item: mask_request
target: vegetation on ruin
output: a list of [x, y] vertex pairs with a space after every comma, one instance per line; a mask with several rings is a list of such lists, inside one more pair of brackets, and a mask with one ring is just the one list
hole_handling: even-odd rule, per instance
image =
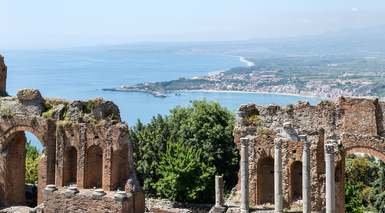
[[26, 150], [25, 169], [26, 169], [25, 174], [25, 182], [28, 183], [34, 184], [37, 183], [38, 179], [38, 167], [40, 158], [40, 154], [35, 146], [32, 145], [30, 141], [26, 143]]
[[[234, 127], [234, 115], [227, 109], [214, 102], [205, 101], [192, 101], [192, 106], [186, 107], [177, 107], [171, 110], [169, 115], [165, 116], [158, 115], [153, 117], [149, 124], [143, 124], [140, 120], [131, 130], [131, 140], [134, 145], [134, 156], [139, 178], [144, 188], [145, 193], [149, 196], [157, 196], [177, 201], [200, 202], [213, 202], [214, 198], [214, 179], [215, 174], [224, 175], [225, 187], [228, 192], [236, 183], [239, 158], [237, 150], [233, 140], [232, 132]], [[185, 159], [181, 157], [189, 155], [189, 157]]]
[[1, 105], [0, 106], [0, 116], [3, 118], [8, 118], [8, 119], [13, 117], [14, 116], [14, 112], [12, 110], [10, 106], [3, 104]]
[[54, 113], [55, 113], [55, 109], [52, 108], [50, 109], [49, 110], [42, 113], [42, 116], [45, 118], [52, 118]]
[[61, 116], [60, 114], [61, 119], [65, 115], [68, 109], [68, 102], [64, 100], [60, 99], [46, 99], [44, 105], [44, 111], [42, 112], [42, 116], [45, 118], [53, 118], [55, 113], [57, 112], [57, 109], [55, 107], [59, 105], [63, 105], [64, 106], [64, 110], [63, 111]]
[[385, 165], [383, 162], [379, 161], [374, 158], [360, 157], [352, 155], [347, 157], [346, 161], [345, 178], [345, 202], [346, 212], [358, 213], [365, 212], [383, 212], [385, 204]]
[[251, 114], [253, 115], [249, 115], [245, 118], [250, 125], [258, 127], [259, 126], [262, 124], [262, 120], [261, 117], [257, 114]]

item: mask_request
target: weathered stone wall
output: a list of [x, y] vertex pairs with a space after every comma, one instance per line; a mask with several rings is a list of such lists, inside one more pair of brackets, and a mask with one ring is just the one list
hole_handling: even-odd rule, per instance
[[[324, 101], [315, 106], [301, 102], [297, 104], [283, 107], [273, 105], [269, 106], [259, 106], [251, 104], [241, 106], [239, 110], [236, 127], [234, 132], [235, 142], [239, 147], [240, 137], [247, 137], [251, 139], [249, 146], [249, 160], [250, 202], [254, 205], [266, 204], [266, 198], [271, 192], [267, 190], [266, 184], [274, 186], [268, 178], [273, 178], [273, 175], [267, 175], [265, 170], [274, 158], [274, 142], [286, 122], [290, 122], [297, 135], [305, 134], [311, 143], [311, 193], [312, 207], [314, 211], [323, 211], [325, 204], [325, 176], [324, 147], [325, 141], [332, 138], [340, 141], [336, 165], [336, 195], [338, 212], [344, 212], [344, 173], [345, 167], [344, 158], [347, 154], [355, 152], [364, 152], [385, 160], [384, 115], [385, 103], [376, 99], [348, 98], [342, 97], [336, 101]], [[295, 201], [293, 194], [293, 178], [298, 178], [293, 169], [293, 163], [302, 161], [302, 151], [303, 143], [289, 140], [282, 143], [283, 179], [284, 201], [286, 207], [290, 207]], [[239, 190], [239, 183], [235, 189]]]
[[[132, 146], [128, 139], [129, 130], [127, 124], [121, 121], [118, 107], [110, 101], [99, 99], [84, 101], [71, 101], [56, 99], [43, 98], [39, 91], [34, 89], [23, 89], [18, 92], [16, 97], [0, 97], [0, 206], [25, 205], [25, 184], [24, 180], [25, 174], [25, 138], [24, 133], [28, 131], [36, 136], [40, 141], [43, 147], [43, 153], [39, 164], [38, 187], [38, 204], [43, 202], [42, 190], [50, 183], [60, 187], [76, 184], [80, 188], [101, 188], [106, 191], [111, 191], [119, 189], [132, 193], [132, 204], [135, 212], [144, 212], [144, 196], [136, 177], [132, 153]], [[0, 55], [0, 93], [6, 91], [6, 67]]]
[[128, 194], [128, 197], [123, 200], [115, 200], [113, 192], [109, 192], [101, 198], [97, 199], [93, 198], [93, 190], [80, 190], [80, 192], [74, 195], [66, 194], [66, 189], [62, 188], [58, 190], [51, 193], [46, 193], [45, 198], [43, 205], [38, 207], [46, 213], [67, 212], [77, 212], [81, 213], [85, 212], [94, 213], [105, 213], [109, 212], [114, 213], [134, 213], [133, 204], [133, 198], [131, 194]]
[[5, 64], [4, 59], [2, 55], [0, 55], [0, 96], [5, 96], [6, 94], [6, 86], [7, 70], [7, 66]]

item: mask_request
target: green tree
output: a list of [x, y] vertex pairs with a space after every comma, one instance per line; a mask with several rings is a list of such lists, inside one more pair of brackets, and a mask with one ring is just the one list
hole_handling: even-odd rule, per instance
[[38, 180], [38, 167], [40, 158], [40, 154], [37, 149], [36, 147], [32, 146], [30, 141], [29, 140], [26, 144], [26, 150], [25, 167], [26, 171], [25, 174], [25, 179], [26, 183], [28, 183], [35, 184]]
[[[201, 156], [202, 165], [210, 166], [218, 174], [224, 175], [225, 186], [227, 190], [231, 189], [237, 182], [237, 177], [239, 156], [233, 140], [232, 132], [234, 127], [234, 116], [232, 113], [215, 102], [204, 101], [194, 101], [190, 107], [176, 107], [170, 111], [170, 115], [164, 116], [157, 115], [147, 124], [143, 124], [140, 120], [131, 130], [131, 140], [134, 146], [134, 156], [139, 177], [143, 184], [146, 194], [150, 196], [164, 196], [164, 193], [158, 193], [159, 187], [155, 187], [154, 183], [157, 183], [161, 178], [165, 180], [164, 173], [159, 169], [159, 165], [164, 156], [168, 143], [182, 143], [188, 147], [200, 148], [202, 157]], [[214, 188], [208, 185], [207, 188], [203, 190], [201, 194], [196, 197], [195, 201], [200, 202], [204, 200], [212, 202], [214, 198]], [[210, 178], [213, 186], [214, 177], [213, 173]], [[190, 198], [177, 197], [176, 199], [181, 200]]]
[[165, 150], [167, 142], [170, 136], [169, 131], [169, 126], [167, 121], [167, 117], [163, 117], [160, 115], [156, 115], [158, 116], [152, 118], [151, 122], [145, 126], [139, 119], [135, 126], [131, 130], [131, 140], [134, 145], [134, 158], [136, 163], [136, 167], [138, 174], [139, 179], [143, 186], [145, 192], [149, 195], [155, 195], [156, 192], [152, 184], [159, 179], [159, 175], [157, 172], [157, 168], [160, 161], [161, 155]]
[[371, 197], [372, 205], [373, 207], [381, 212], [385, 212], [385, 164], [382, 162], [379, 163], [380, 167], [379, 170], [378, 177], [373, 183], [373, 193]]
[[385, 182], [384, 176], [385, 164], [371, 157], [360, 157], [352, 155], [346, 158], [346, 165], [345, 174], [346, 178], [345, 185], [345, 204], [347, 212], [378, 212], [385, 212], [384, 206], [385, 202], [384, 184]]
[[189, 146], [182, 142], [168, 142], [166, 150], [162, 157], [157, 170], [161, 177], [158, 182], [154, 183], [153, 184], [156, 189], [159, 196], [172, 200], [188, 202], [205, 202], [210, 197], [202, 195], [213, 183], [212, 178], [215, 172], [215, 168], [206, 164], [204, 160], [203, 161], [204, 156], [201, 148]]
[[345, 184], [345, 206], [346, 212], [356, 213], [360, 213], [364, 212], [365, 208], [364, 204], [363, 203], [363, 198], [361, 192], [360, 194], [360, 189], [361, 187], [354, 184], [354, 183], [347, 181]]
[[223, 174], [225, 183], [228, 190], [235, 185], [237, 181], [238, 163], [239, 161], [238, 152], [234, 143], [233, 132], [235, 119], [233, 114], [225, 108], [221, 107], [219, 103], [215, 102], [199, 101], [192, 102], [192, 107], [178, 107], [172, 110], [169, 119], [171, 135], [171, 141], [182, 141], [190, 145], [202, 147], [204, 158], [208, 163], [214, 165], [218, 174]]

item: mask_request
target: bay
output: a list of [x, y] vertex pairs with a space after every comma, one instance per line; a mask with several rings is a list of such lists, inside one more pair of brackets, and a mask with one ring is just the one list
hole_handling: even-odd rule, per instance
[[[58, 97], [68, 99], [90, 99], [98, 97], [114, 101], [120, 108], [122, 120], [133, 126], [138, 118], [145, 122], [150, 121], [151, 117], [157, 114], [167, 114], [172, 107], [179, 106], [188, 106], [192, 100], [203, 99], [217, 101], [234, 112], [240, 104], [253, 103], [265, 105], [270, 104], [276, 104], [280, 105], [293, 104], [299, 101], [307, 101], [314, 105], [320, 101], [316, 98], [270, 94], [227, 92], [178, 92], [178, 95], [171, 93], [167, 98], [161, 98], [143, 93], [134, 93], [102, 91], [101, 88], [111, 88], [129, 84], [170, 80], [182, 77], [190, 77], [206, 75], [210, 72], [216, 72], [239, 66], [247, 66], [241, 62], [239, 57], [219, 54], [210, 54], [193, 51], [193, 47], [173, 45], [148, 45], [124, 46], [93, 47], [47, 50], [6, 50], [1, 53], [5, 58], [8, 69], [7, 91], [11, 95], [15, 95], [20, 88], [35, 88], [40, 90], [43, 96], [50, 97]], [[41, 149], [40, 143], [28, 133], [28, 138]]]

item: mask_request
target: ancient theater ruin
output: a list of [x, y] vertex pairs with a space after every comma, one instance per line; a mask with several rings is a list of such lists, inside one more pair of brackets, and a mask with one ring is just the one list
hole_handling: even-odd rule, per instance
[[365, 153], [375, 157], [385, 162], [385, 133], [384, 128], [385, 103], [374, 98], [346, 98], [342, 97], [335, 101], [324, 101], [315, 106], [304, 103], [282, 107], [274, 105], [268, 106], [259, 106], [251, 104], [241, 106], [238, 112], [235, 133], [235, 142], [241, 151], [241, 163], [240, 180], [235, 190], [235, 194], [232, 198], [234, 202], [240, 202], [241, 212], [247, 212], [249, 203], [254, 206], [259, 206], [269, 204], [274, 208], [276, 212], [281, 212], [285, 208], [289, 209], [296, 204], [297, 200], [303, 200], [303, 212], [345, 212], [344, 204], [345, 156], [352, 153]]
[[17, 97], [6, 96], [6, 84], [7, 68], [2, 57], [0, 56], [0, 115], [0, 207], [6, 207], [18, 205], [26, 205], [25, 186], [25, 165], [26, 141], [25, 132], [29, 132], [35, 135], [40, 141], [43, 147], [43, 153], [39, 165], [38, 174], [37, 209], [46, 212], [61, 212], [65, 210], [71, 212], [144, 212], [144, 197], [136, 177], [132, 154], [132, 148], [128, 138], [128, 126], [121, 121], [118, 107], [114, 103], [100, 99], [85, 101], [69, 101], [57, 99], [43, 98], [38, 90], [32, 89], [23, 89], [17, 92]]

